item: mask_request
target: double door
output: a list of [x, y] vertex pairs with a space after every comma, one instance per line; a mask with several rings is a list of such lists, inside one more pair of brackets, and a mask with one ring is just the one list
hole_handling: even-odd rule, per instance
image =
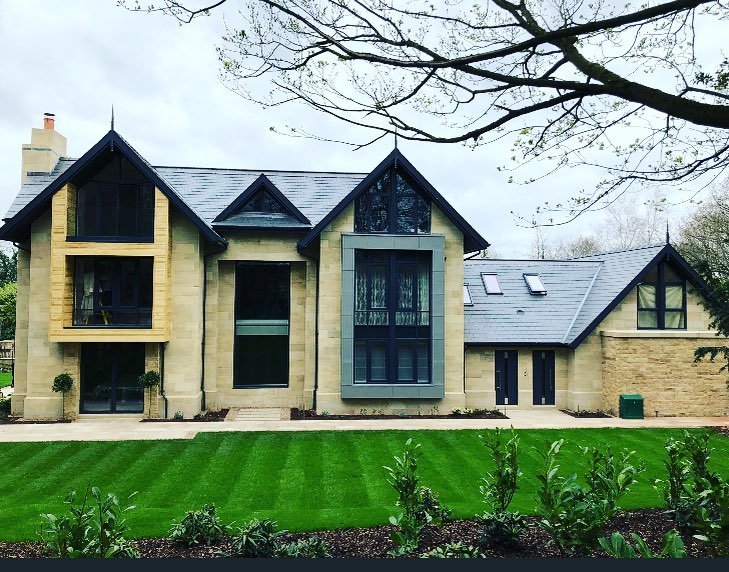
[[138, 380], [145, 370], [145, 343], [83, 343], [81, 353], [81, 389], [80, 412], [85, 413], [142, 413], [144, 408], [144, 389], [139, 384]]

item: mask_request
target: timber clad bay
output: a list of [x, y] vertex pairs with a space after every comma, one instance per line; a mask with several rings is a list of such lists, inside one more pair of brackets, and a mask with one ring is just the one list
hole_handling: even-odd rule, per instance
[[[468, 518], [485, 511], [478, 485], [492, 466], [478, 435], [486, 431], [389, 431], [204, 433], [189, 441], [0, 443], [0, 541], [34, 540], [41, 513], [65, 513], [62, 501], [70, 489], [81, 491], [90, 484], [115, 493], [122, 499], [138, 490], [132, 502], [137, 508], [127, 513], [131, 533], [137, 537], [166, 536], [172, 521], [208, 502], [216, 504], [224, 521], [241, 523], [254, 516], [274, 518], [281, 528], [297, 531], [385, 524], [394, 510], [395, 493], [387, 483], [383, 465], [389, 465], [410, 436], [423, 447], [418, 469], [423, 484], [435, 490], [457, 518]], [[655, 479], [664, 478], [664, 444], [669, 437], [680, 437], [683, 431], [668, 429], [521, 430], [520, 465], [524, 473], [511, 508], [533, 513], [537, 482], [535, 475], [541, 464], [539, 453], [551, 442], [562, 437], [566, 441], [560, 460], [561, 470], [583, 474], [585, 459], [578, 446], [611, 446], [614, 452], [626, 446], [648, 467], [626, 498], [621, 508], [662, 507], [661, 492], [652, 486]], [[713, 434], [711, 468], [729, 479], [729, 437]]]

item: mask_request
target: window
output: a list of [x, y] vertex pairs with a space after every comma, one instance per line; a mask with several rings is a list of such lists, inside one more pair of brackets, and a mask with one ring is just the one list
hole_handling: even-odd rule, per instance
[[463, 287], [463, 304], [468, 306], [472, 306], [473, 304], [468, 286], [464, 284]]
[[414, 184], [394, 167], [387, 171], [365, 192], [359, 196], [355, 202], [355, 232], [371, 233], [418, 234], [430, 233], [430, 219], [431, 209], [430, 202], [416, 189]]
[[75, 275], [73, 325], [78, 326], [108, 327], [125, 326], [152, 327], [152, 302], [153, 282], [152, 277], [153, 261], [151, 257], [136, 258], [120, 257], [77, 257], [75, 261]]
[[686, 284], [666, 263], [660, 263], [645, 275], [643, 282], [637, 286], [638, 305], [638, 329], [686, 329]]
[[266, 190], [262, 190], [257, 193], [246, 203], [242, 206], [238, 212], [247, 213], [266, 213], [287, 214], [287, 212], [279, 202]]
[[235, 323], [233, 388], [258, 387], [284, 387], [288, 386], [289, 370], [290, 263], [258, 263], [238, 262], [236, 268]]
[[430, 330], [431, 252], [421, 252], [374, 250], [355, 250], [354, 367], [354, 383], [430, 383]]
[[503, 293], [499, 282], [497, 274], [482, 274], [481, 276], [487, 294], [501, 294]]
[[523, 274], [524, 278], [529, 290], [530, 294], [546, 295], [547, 291], [542, 281], [540, 276], [537, 274]]
[[122, 154], [117, 154], [112, 160], [79, 183], [76, 193], [76, 206], [75, 237], [94, 240], [123, 240], [134, 242], [143, 239], [152, 239], [154, 234], [154, 187]]

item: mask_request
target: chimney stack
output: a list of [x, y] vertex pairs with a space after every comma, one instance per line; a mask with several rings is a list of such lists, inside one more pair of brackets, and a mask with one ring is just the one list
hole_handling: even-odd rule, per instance
[[21, 184], [26, 182], [29, 176], [48, 174], [52, 172], [61, 157], [67, 156], [67, 142], [65, 137], [55, 130], [55, 115], [51, 113], [45, 113], [43, 119], [43, 129], [32, 128], [31, 133], [31, 144], [22, 144], [22, 157]]

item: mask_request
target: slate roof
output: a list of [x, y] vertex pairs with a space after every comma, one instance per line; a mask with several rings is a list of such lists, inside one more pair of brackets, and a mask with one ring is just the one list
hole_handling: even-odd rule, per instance
[[[468, 286], [473, 305], [465, 307], [465, 344], [499, 345], [540, 344], [576, 346], [597, 326], [607, 311], [624, 297], [645, 270], [669, 251], [677, 255], [671, 246], [664, 244], [642, 248], [566, 260], [518, 260], [476, 259], [466, 260], [464, 264], [464, 283]], [[531, 295], [523, 278], [523, 273], [536, 273], [540, 275], [547, 291], [546, 295]], [[480, 273], [497, 273], [503, 291], [501, 295], [486, 294]]]
[[[151, 166], [203, 220], [211, 224], [215, 218], [263, 173], [268, 177], [297, 208], [315, 225], [359, 183], [366, 177], [366, 173], [309, 172], [297, 171], [267, 171], [244, 169], [228, 169], [162, 166]], [[51, 174], [42, 176], [31, 176], [23, 186], [4, 217], [11, 218], [74, 163], [75, 159], [61, 158]], [[272, 227], [277, 226], [276, 219], [263, 223]], [[287, 226], [286, 221], [282, 219], [282, 225]]]

